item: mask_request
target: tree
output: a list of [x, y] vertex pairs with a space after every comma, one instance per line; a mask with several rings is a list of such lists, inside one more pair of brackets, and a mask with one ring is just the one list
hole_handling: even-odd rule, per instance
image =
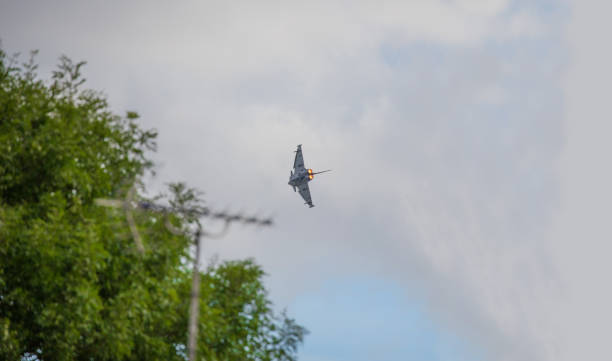
[[[145, 253], [138, 252], [123, 212], [96, 206], [93, 199], [119, 197], [153, 167], [145, 154], [155, 148], [155, 132], [140, 129], [136, 112], [129, 112], [123, 117], [113, 114], [103, 96], [95, 91], [81, 90], [83, 62], [74, 63], [64, 56], [48, 84], [37, 78], [34, 60], [19, 65], [16, 57], [9, 58], [0, 48], [0, 359], [81, 360], [185, 360], [187, 309], [191, 278], [189, 271], [191, 238], [168, 232], [163, 215], [144, 212], [135, 213], [137, 226], [145, 244]], [[262, 281], [264, 272], [252, 259], [211, 265], [201, 275], [200, 322], [199, 347], [201, 356], [208, 360], [294, 360], [306, 330], [284, 314], [274, 314]], [[174, 186], [171, 202], [181, 202], [192, 189]], [[191, 220], [171, 215], [169, 220], [177, 227], [187, 227]]]

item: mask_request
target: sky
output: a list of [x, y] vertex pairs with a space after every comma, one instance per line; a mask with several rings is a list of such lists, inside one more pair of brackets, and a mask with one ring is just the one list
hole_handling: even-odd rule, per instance
[[[86, 60], [87, 87], [105, 92], [115, 112], [138, 111], [143, 127], [158, 129], [157, 175], [146, 182], [153, 193], [170, 181], [183, 181], [204, 191], [208, 206], [274, 216], [275, 226], [270, 229], [236, 227], [222, 240], [206, 240], [203, 251], [205, 259], [254, 257], [267, 271], [266, 283], [274, 304], [311, 330], [298, 356], [305, 361], [382, 360], [553, 360], [600, 359], [608, 353], [612, 301], [609, 214], [612, 178], [608, 89], [612, 79], [608, 16], [612, 7], [601, 1], [420, 0], [406, 1], [178, 1], [0, 1], [0, 37], [3, 49], [10, 53], [39, 49], [40, 74], [47, 77], [63, 53], [75, 60]], [[315, 208], [309, 209], [287, 184], [296, 144], [302, 144], [306, 166], [315, 170], [334, 169], [309, 183]]]

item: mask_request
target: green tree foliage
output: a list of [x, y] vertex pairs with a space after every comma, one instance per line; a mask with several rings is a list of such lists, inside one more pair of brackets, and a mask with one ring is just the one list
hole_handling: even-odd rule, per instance
[[[80, 72], [84, 63], [74, 63], [64, 56], [48, 84], [38, 79], [34, 61], [21, 64], [0, 50], [0, 360], [185, 360], [191, 275], [189, 271], [191, 238], [169, 232], [162, 215], [144, 212], [134, 213], [145, 247], [143, 255], [137, 251], [123, 210], [95, 206], [93, 199], [122, 197], [128, 188], [152, 166], [146, 157], [147, 151], [154, 149], [155, 132], [142, 130], [136, 123], [138, 115], [130, 111], [123, 118], [113, 114], [102, 94], [80, 88], [83, 82]], [[293, 360], [306, 331], [283, 313], [274, 314], [262, 282], [263, 270], [251, 260], [211, 264], [201, 277], [199, 356], [208, 360]], [[195, 192], [181, 185], [173, 185], [170, 202], [174, 207], [199, 201]], [[194, 218], [173, 216], [169, 220], [176, 227], [186, 229]]]

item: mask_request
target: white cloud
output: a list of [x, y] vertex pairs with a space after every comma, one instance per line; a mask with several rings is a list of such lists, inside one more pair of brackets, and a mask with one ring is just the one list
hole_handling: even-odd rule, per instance
[[542, 23], [541, 19], [538, 19], [534, 14], [529, 12], [526, 10], [522, 10], [511, 17], [507, 24], [507, 34], [512, 37], [516, 38], [519, 37], [529, 36], [531, 37], [540, 36], [546, 31], [546, 27]]
[[[542, 46], [558, 47], [546, 37], [553, 25], [529, 12], [511, 10], [510, 1], [418, 1], [406, 2], [195, 2], [187, 4], [137, 3], [116, 4], [71, 2], [69, 7], [43, 2], [36, 13], [17, 7], [9, 18], [0, 14], [0, 29], [7, 47], [26, 49], [40, 47], [53, 57], [58, 51], [89, 60], [90, 85], [107, 90], [116, 106], [139, 110], [145, 123], [160, 128], [161, 180], [185, 180], [205, 190], [213, 206], [248, 206], [276, 212], [277, 228], [259, 232], [236, 229], [227, 240], [206, 242], [205, 251], [229, 257], [257, 256], [269, 273], [273, 295], [284, 304], [327, 277], [356, 271], [376, 273], [401, 280], [408, 290], [427, 294], [433, 315], [487, 351], [491, 359], [546, 359], [551, 344], [547, 308], [555, 291], [550, 272], [550, 247], [544, 237], [555, 205], [557, 180], [551, 169], [560, 146], [559, 99], [554, 95], [560, 73], [555, 54], [536, 54], [520, 47], [520, 40], [540, 40]], [[286, 185], [293, 148], [303, 142], [308, 167], [335, 169], [311, 183], [316, 209], [301, 208], [301, 199]], [[496, 49], [488, 44], [512, 41], [512, 47]]]
[[[89, 49], [89, 53], [107, 62], [139, 67], [143, 64], [184, 67], [210, 79], [243, 76], [257, 72], [287, 70], [306, 74], [313, 69], [325, 68], [330, 61], [354, 58], [378, 46], [383, 39], [390, 37], [402, 42], [425, 41], [448, 45], [478, 44], [487, 39], [497, 36], [495, 24], [503, 20], [501, 15], [507, 6], [508, 0], [484, 1], [466, 1], [416, 0], [412, 1], [360, 1], [348, 3], [339, 1], [280, 2], [222, 1], [190, 2], [170, 5], [164, 2], [136, 2], [124, 3], [64, 1], [62, 6], [45, 2], [36, 3], [37, 11], [31, 11], [32, 4], [28, 2], [8, 5], [6, 13], [13, 13], [17, 16], [4, 18], [5, 28], [21, 28], [20, 38], [37, 47], [48, 47], [45, 43], [58, 45], [66, 49]], [[19, 23], [37, 24], [25, 27]], [[49, 29], [42, 35], [40, 29]], [[13, 39], [7, 38], [8, 45]]]
[[609, 66], [612, 60], [612, 49], [608, 43], [610, 3], [595, 1], [574, 1], [572, 5], [572, 17], [568, 28], [571, 62], [564, 82], [566, 102], [565, 131], [567, 135], [566, 146], [559, 167], [562, 181], [562, 206], [556, 220], [556, 226], [553, 231], [551, 248], [559, 265], [559, 271], [564, 282], [564, 297], [549, 311], [557, 320], [554, 332], [563, 340], [558, 351], [560, 360], [574, 360], [578, 358], [600, 359], [609, 353], [609, 338], [612, 315], [609, 306], [612, 301], [612, 288], [608, 279], [612, 269], [609, 256], [612, 250], [609, 211], [612, 200], [612, 168], [610, 164], [612, 124], [609, 120], [609, 85], [612, 80], [612, 73]]
[[483, 88], [476, 96], [476, 102], [481, 103], [492, 105], [500, 105], [504, 103], [507, 99], [507, 94], [506, 90], [502, 87], [498, 85], [493, 85]]

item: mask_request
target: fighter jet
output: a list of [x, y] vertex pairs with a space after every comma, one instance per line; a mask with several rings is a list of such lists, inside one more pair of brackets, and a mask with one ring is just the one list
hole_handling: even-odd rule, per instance
[[308, 182], [314, 179], [314, 175], [331, 171], [327, 170], [319, 172], [315, 172], [311, 169], [306, 169], [304, 166], [304, 161], [302, 153], [301, 144], [297, 146], [296, 155], [294, 161], [293, 169], [290, 173], [290, 176], [288, 184], [293, 187], [294, 192], [298, 190], [305, 202], [310, 208], [314, 207], [309, 190]]

